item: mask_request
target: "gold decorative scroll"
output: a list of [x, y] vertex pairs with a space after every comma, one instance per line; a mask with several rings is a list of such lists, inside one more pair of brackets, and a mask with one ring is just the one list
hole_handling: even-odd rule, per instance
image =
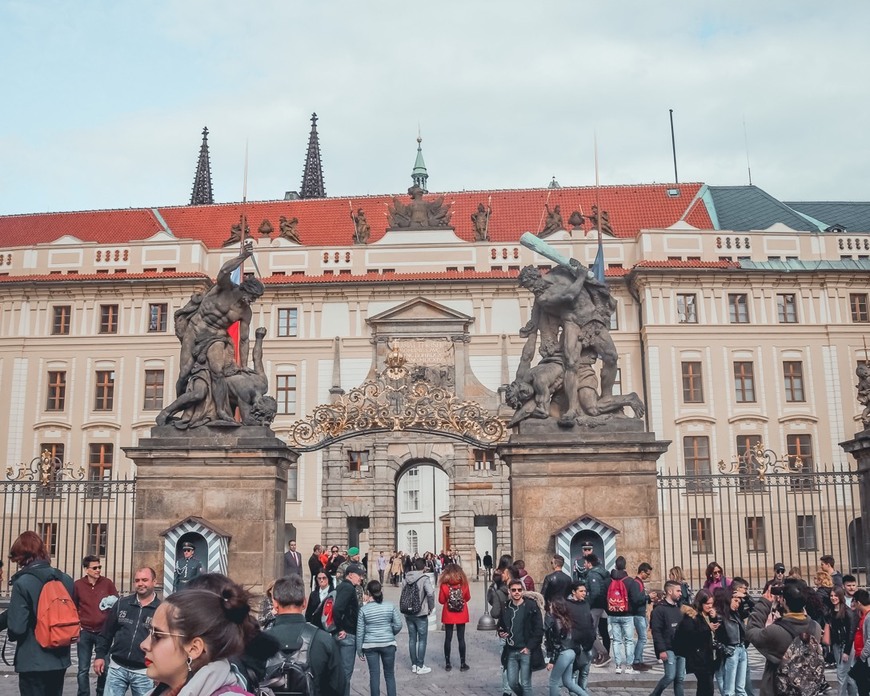
[[720, 473], [727, 474], [755, 475], [760, 482], [764, 483], [768, 474], [779, 473], [797, 474], [803, 472], [803, 461], [800, 455], [779, 457], [772, 449], [766, 449], [763, 443], [759, 442], [727, 464], [721, 459], [717, 465]]
[[64, 464], [58, 457], [53, 457], [49, 451], [45, 449], [40, 456], [33, 459], [27, 464], [21, 463], [14, 467], [8, 464], [6, 472], [6, 479], [16, 481], [38, 481], [44, 487], [48, 487], [57, 482], [63, 480], [65, 475], [68, 480], [83, 480], [85, 476], [85, 469], [81, 466], [74, 470], [71, 464]]

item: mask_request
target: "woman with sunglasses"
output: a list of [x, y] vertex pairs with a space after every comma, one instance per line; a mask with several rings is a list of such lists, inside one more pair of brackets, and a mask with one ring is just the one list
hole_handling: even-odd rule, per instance
[[725, 589], [729, 587], [731, 583], [730, 579], [726, 577], [722, 568], [717, 562], [713, 561], [707, 566], [705, 574], [706, 578], [703, 588], [712, 594], [717, 589]]
[[151, 696], [221, 696], [225, 694], [248, 694], [242, 676], [230, 666], [229, 658], [243, 654], [246, 646], [246, 630], [250, 612], [249, 595], [241, 586], [231, 582], [219, 593], [204, 589], [189, 589], [174, 593], [164, 600], [155, 613], [149, 636], [140, 644], [145, 655], [146, 673], [157, 684]]
[[319, 628], [323, 628], [321, 620], [321, 615], [323, 603], [334, 588], [332, 579], [323, 569], [316, 574], [315, 579], [316, 585], [314, 590], [310, 593], [305, 612], [305, 618], [307, 622]]

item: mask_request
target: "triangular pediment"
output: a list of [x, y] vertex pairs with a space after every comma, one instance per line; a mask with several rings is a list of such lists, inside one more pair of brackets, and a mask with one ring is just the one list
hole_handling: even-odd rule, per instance
[[65, 234], [50, 242], [50, 244], [55, 245], [80, 245], [85, 243], [82, 240], [72, 235], [68, 234]]
[[164, 229], [157, 232], [144, 240], [145, 242], [156, 243], [161, 243], [170, 241], [177, 242], [178, 240], [168, 229]]
[[195, 531], [200, 533], [204, 530], [207, 530], [222, 538], [231, 539], [232, 535], [218, 527], [209, 521], [197, 516], [188, 516], [160, 532], [160, 536], [166, 536], [172, 532], [182, 527], [187, 531]]
[[368, 323], [375, 326], [385, 324], [403, 323], [410, 322], [416, 323], [437, 322], [456, 322], [466, 325], [473, 322], [474, 318], [444, 305], [424, 298], [418, 297], [398, 305], [367, 319]]
[[597, 518], [587, 514], [584, 514], [574, 520], [553, 533], [553, 536], [557, 536], [568, 530], [575, 530], [579, 528], [588, 529], [592, 529], [601, 534], [602, 531], [608, 531], [614, 534], [619, 534], [620, 531]]

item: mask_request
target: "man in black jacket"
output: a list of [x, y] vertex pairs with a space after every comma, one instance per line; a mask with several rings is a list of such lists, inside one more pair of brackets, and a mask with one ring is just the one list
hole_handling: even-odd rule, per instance
[[[137, 569], [134, 575], [135, 592], [118, 600], [110, 611], [99, 637], [93, 671], [98, 675], [108, 672], [106, 683], [106, 693], [116, 696], [130, 690], [133, 696], [145, 696], [154, 686], [153, 681], [146, 675], [145, 658], [140, 646], [149, 633], [153, 616], [160, 602], [155, 593], [156, 573], [151, 567]], [[107, 666], [107, 655], [110, 659]]]
[[346, 567], [344, 573], [345, 577], [336, 588], [336, 594], [333, 606], [333, 615], [336, 628], [335, 639], [338, 646], [346, 680], [344, 695], [349, 696], [350, 690], [350, 683], [354, 669], [356, 654], [356, 634], [359, 609], [359, 602], [356, 589], [365, 573], [364, 569], [359, 564], [353, 563]]
[[554, 555], [551, 560], [551, 564], [554, 570], [544, 578], [541, 588], [541, 593], [544, 598], [546, 608], [549, 608], [549, 602], [556, 598], [566, 598], [570, 590], [571, 582], [571, 578], [563, 569], [565, 559], [560, 555]]
[[582, 689], [587, 690], [588, 676], [590, 667], [592, 663], [592, 652], [593, 646], [597, 639], [597, 632], [594, 622], [592, 612], [588, 603], [587, 585], [582, 581], [574, 581], [571, 586], [571, 590], [566, 603], [572, 622], [572, 643], [578, 658], [583, 652], [582, 659], [575, 658], [575, 664], [581, 664], [577, 682]]
[[347, 684], [338, 647], [327, 632], [306, 623], [304, 616], [306, 601], [306, 590], [301, 576], [293, 575], [276, 580], [272, 590], [273, 608], [276, 618], [274, 623], [266, 632], [281, 643], [282, 648], [287, 649], [301, 644], [303, 630], [312, 633], [308, 656], [308, 667], [315, 680], [319, 696], [341, 696], [345, 693]]
[[674, 692], [676, 696], [682, 696], [686, 671], [685, 657], [676, 656], [673, 650], [672, 643], [676, 628], [682, 619], [682, 614], [679, 602], [682, 591], [680, 583], [669, 579], [664, 586], [665, 599], [654, 607], [650, 619], [650, 624], [654, 645], [654, 651], [663, 664], [664, 674], [650, 696], [661, 696], [667, 687], [673, 683]]
[[531, 696], [531, 651], [540, 646], [543, 636], [543, 620], [539, 606], [534, 599], [523, 597], [524, 585], [520, 579], [510, 580], [508, 588], [511, 600], [502, 612], [497, 625], [498, 635], [506, 641], [502, 654], [502, 664], [505, 669], [509, 686], [517, 696]]
[[603, 640], [606, 635], [606, 600], [607, 588], [610, 582], [610, 577], [598, 558], [593, 552], [583, 557], [586, 572], [585, 579], [587, 587], [587, 601], [591, 610], [592, 617], [596, 630], [596, 637], [594, 645], [595, 654], [594, 665], [601, 667], [605, 666], [610, 662], [609, 647], [609, 636], [606, 645]]

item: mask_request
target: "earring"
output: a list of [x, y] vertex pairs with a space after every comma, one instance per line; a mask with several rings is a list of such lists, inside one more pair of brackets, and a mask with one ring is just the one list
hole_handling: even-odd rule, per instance
[[191, 672], [192, 670], [192, 657], [188, 656], [187, 661], [187, 666], [188, 672]]

